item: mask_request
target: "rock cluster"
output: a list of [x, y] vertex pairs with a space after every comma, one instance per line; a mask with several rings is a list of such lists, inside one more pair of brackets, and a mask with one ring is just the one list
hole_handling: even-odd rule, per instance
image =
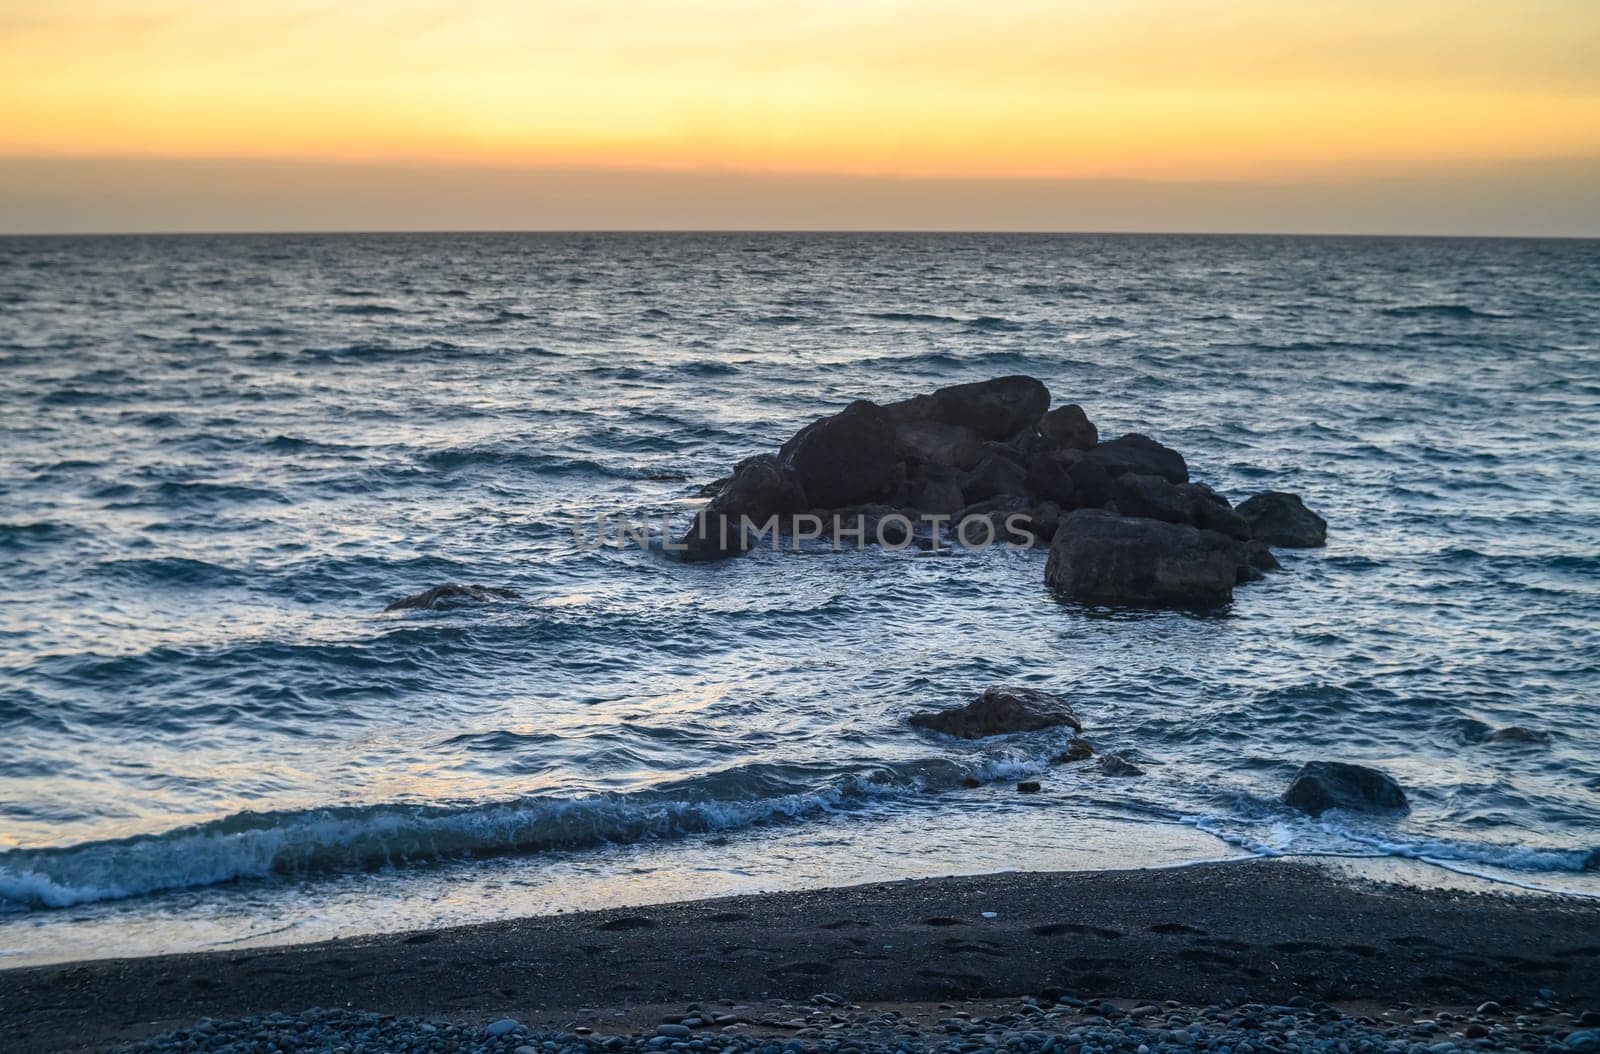
[[1279, 567], [1270, 546], [1311, 547], [1325, 544], [1326, 523], [1293, 495], [1268, 491], [1235, 507], [1215, 489], [1191, 480], [1183, 455], [1137, 432], [1103, 440], [1096, 426], [1076, 403], [1050, 408], [1050, 392], [1030, 376], [1010, 376], [951, 387], [884, 405], [862, 399], [801, 429], [776, 452], [741, 460], [728, 478], [705, 489], [710, 500], [679, 543], [686, 561], [718, 560], [799, 532], [802, 517], [821, 526], [825, 538], [855, 542], [936, 547], [941, 526], [951, 543], [1051, 546], [1045, 580], [1061, 594], [1080, 601], [1155, 606], [1213, 605], [1231, 600], [1233, 587]]

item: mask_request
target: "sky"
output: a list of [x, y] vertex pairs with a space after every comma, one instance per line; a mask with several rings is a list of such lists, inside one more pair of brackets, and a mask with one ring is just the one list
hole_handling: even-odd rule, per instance
[[0, 231], [635, 228], [794, 228], [1155, 230], [1600, 235], [1600, 0], [722, 0], [0, 0]]

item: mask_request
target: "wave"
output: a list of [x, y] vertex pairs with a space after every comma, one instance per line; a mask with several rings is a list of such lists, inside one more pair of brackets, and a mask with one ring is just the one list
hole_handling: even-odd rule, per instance
[[871, 312], [866, 317], [884, 321], [943, 324], [960, 324], [962, 320], [946, 315], [928, 313], [893, 311]]
[[1515, 317], [1509, 314], [1479, 309], [1463, 304], [1419, 304], [1398, 306], [1381, 309], [1380, 313], [1388, 317], [1407, 318], [1422, 317], [1506, 319]]
[[397, 803], [262, 813], [247, 812], [158, 834], [84, 843], [71, 847], [11, 850], [0, 854], [0, 907], [12, 911], [61, 908], [244, 880], [381, 870], [453, 859], [580, 849], [606, 844], [625, 844], [807, 819], [885, 799], [949, 790], [972, 778], [987, 782], [1039, 773], [1049, 762], [1021, 756], [992, 755], [963, 762], [934, 758], [888, 765], [860, 765], [826, 775], [808, 766], [755, 764], [680, 781], [654, 790], [571, 798], [534, 796], [459, 807]]
[[333, 312], [339, 314], [376, 316], [381, 315], [397, 315], [403, 313], [401, 309], [388, 305], [366, 303], [364, 304], [337, 305], [332, 308]]
[[0, 523], [0, 549], [21, 548], [34, 545], [42, 545], [67, 540], [85, 534], [80, 528], [68, 524], [44, 521], [23, 523]]

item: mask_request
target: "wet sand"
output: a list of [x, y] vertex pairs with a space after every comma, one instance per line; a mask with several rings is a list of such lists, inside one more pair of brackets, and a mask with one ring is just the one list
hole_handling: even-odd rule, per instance
[[1526, 1007], [1552, 993], [1569, 1008], [1600, 1009], [1600, 906], [1591, 901], [1415, 889], [1348, 881], [1300, 862], [1246, 861], [1149, 871], [1022, 873], [902, 882], [511, 920], [470, 927], [350, 939], [310, 945], [91, 962], [0, 971], [0, 1046], [9, 1051], [92, 1050], [189, 1024], [203, 1017], [228, 1018], [325, 1005], [481, 1023], [504, 1016], [562, 1027], [582, 1016], [648, 1021], [657, 1009], [697, 1001], [803, 1000], [824, 991], [858, 1003], [932, 1003], [1050, 993], [1202, 1004], [1232, 1001], [1286, 1002], [1298, 996], [1335, 1003], [1470, 1006], [1485, 1000]]

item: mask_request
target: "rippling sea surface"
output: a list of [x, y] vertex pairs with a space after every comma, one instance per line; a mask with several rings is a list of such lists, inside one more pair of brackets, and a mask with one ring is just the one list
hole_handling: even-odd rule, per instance
[[[21, 238], [0, 246], [0, 964], [334, 935], [743, 890], [1000, 869], [1138, 866], [1269, 852], [1392, 855], [1531, 887], [1600, 894], [1600, 242], [1105, 236], [547, 235]], [[1297, 490], [1331, 522], [1327, 549], [1279, 552], [1286, 567], [1210, 615], [1119, 612], [1058, 602], [1043, 586], [1043, 551], [762, 553], [716, 566], [682, 565], [658, 548], [582, 549], [571, 534], [575, 514], [688, 519], [697, 485], [858, 396], [886, 402], [945, 384], [1026, 372], [1087, 409], [1104, 436], [1142, 430], [1184, 452], [1194, 474], [1237, 500], [1263, 488]], [[1092, 764], [1051, 767], [1052, 733], [959, 744], [908, 729], [906, 715], [1003, 681], [1067, 692], [1100, 752], [1122, 752], [1147, 774], [1116, 779]], [[1413, 799], [1407, 816], [1300, 818], [1278, 802], [1297, 765], [1313, 757], [1365, 761], [1395, 774]], [[522, 598], [429, 612], [383, 613], [389, 601], [448, 580], [513, 588]], [[1524, 743], [1490, 737], [1507, 725], [1531, 731]], [[1043, 794], [1017, 795], [1022, 775], [1043, 779]]]

